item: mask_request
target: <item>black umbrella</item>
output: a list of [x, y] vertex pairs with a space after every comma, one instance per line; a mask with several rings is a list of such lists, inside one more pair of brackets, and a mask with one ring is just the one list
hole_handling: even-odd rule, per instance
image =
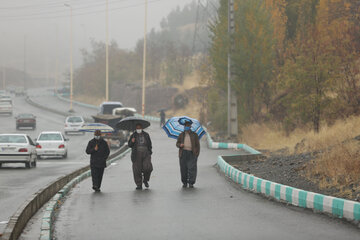
[[150, 126], [150, 122], [144, 119], [135, 117], [128, 117], [121, 120], [116, 124], [116, 128], [122, 130], [135, 131], [136, 127], [136, 125], [141, 124], [143, 129], [144, 129]]

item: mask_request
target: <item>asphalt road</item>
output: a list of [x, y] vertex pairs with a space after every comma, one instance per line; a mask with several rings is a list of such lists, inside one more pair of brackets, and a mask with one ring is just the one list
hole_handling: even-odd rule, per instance
[[[79, 168], [88, 164], [88, 157], [84, 152], [87, 142], [92, 137], [88, 134], [86, 135], [70, 135], [68, 159], [46, 159], [38, 160], [37, 167], [27, 170], [23, 164], [3, 164], [3, 168], [0, 168], [0, 233], [3, 231], [8, 220], [24, 202], [32, 194], [56, 179]], [[48, 130], [63, 131], [65, 117], [44, 111], [27, 104], [23, 97], [14, 97], [14, 116], [12, 116], [0, 115], [0, 133], [28, 133], [33, 139], [37, 137], [40, 132]], [[29, 112], [34, 113], [37, 117], [37, 128], [35, 131], [26, 129], [16, 130], [14, 117], [18, 113], [24, 112]], [[64, 103], [49, 95], [49, 92], [43, 91], [31, 91], [31, 94], [44, 96], [33, 98], [39, 102], [44, 103], [55, 108], [65, 111], [68, 109], [68, 104]], [[73, 107], [81, 113], [86, 111], [90, 116], [94, 111], [75, 106]]]
[[224, 178], [217, 170], [214, 165], [219, 154], [233, 154], [233, 152], [208, 150], [203, 143], [199, 161], [199, 170], [198, 179], [195, 189], [181, 189], [181, 183], [175, 141], [166, 137], [162, 130], [155, 126], [150, 129], [154, 147], [153, 161], [154, 169], [149, 190], [136, 191], [132, 176], [130, 156], [126, 157], [106, 170], [101, 193], [94, 193], [91, 188], [91, 179], [87, 179], [74, 188], [61, 208], [55, 226], [55, 239], [108, 239], [220, 239], [300, 239], [328, 240], [349, 239], [360, 239], [360, 231], [350, 224], [305, 210], [270, 201], [261, 196], [242, 190], [236, 185]]

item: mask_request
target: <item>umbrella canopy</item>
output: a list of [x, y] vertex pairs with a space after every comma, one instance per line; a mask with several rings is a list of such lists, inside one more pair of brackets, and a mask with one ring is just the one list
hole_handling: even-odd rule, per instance
[[116, 128], [123, 130], [134, 131], [135, 131], [136, 127], [137, 124], [141, 124], [143, 128], [144, 129], [150, 126], [150, 122], [144, 119], [135, 117], [128, 117], [121, 120], [116, 124]]
[[109, 133], [114, 132], [114, 129], [111, 127], [105, 124], [99, 123], [87, 123], [89, 124], [85, 124], [79, 131], [84, 132], [96, 132], [94, 131], [99, 130], [103, 133]]
[[177, 139], [179, 135], [183, 132], [184, 132], [184, 126], [186, 122], [188, 122], [192, 123], [191, 128], [192, 131], [196, 133], [199, 137], [200, 140], [204, 135], [206, 133], [204, 129], [201, 125], [199, 121], [195, 119], [184, 116], [180, 117], [174, 117], [168, 120], [164, 126], [163, 127], [164, 131], [167, 133], [168, 137], [172, 138]]

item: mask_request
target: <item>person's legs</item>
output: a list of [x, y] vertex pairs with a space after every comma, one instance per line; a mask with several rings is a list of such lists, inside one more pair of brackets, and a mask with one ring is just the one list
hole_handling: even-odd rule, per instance
[[135, 162], [134, 160], [132, 167], [133, 169], [133, 175], [135, 183], [138, 187], [142, 186], [142, 161], [141, 154], [138, 152], [136, 156]]
[[142, 169], [144, 176], [144, 180], [143, 178], [144, 183], [148, 183], [150, 179], [151, 173], [153, 171], [153, 167], [151, 161], [151, 155], [147, 152], [145, 152], [143, 158], [144, 156], [142, 163]]
[[103, 177], [104, 172], [104, 168], [98, 168], [97, 172], [98, 170], [98, 187], [100, 190], [101, 186], [101, 185]]
[[190, 151], [189, 156], [187, 163], [189, 178], [189, 183], [190, 185], [194, 185], [196, 181], [197, 173], [197, 157], [191, 152]]
[[181, 180], [184, 185], [186, 185], [188, 182], [188, 169], [187, 165], [188, 157], [188, 151], [183, 150], [182, 155], [180, 158], [180, 164]]
[[92, 181], [93, 189], [97, 188], [98, 186], [97, 187], [97, 182], [96, 178], [97, 180], [97, 175], [96, 175], [97, 173], [95, 167], [91, 167], [91, 173]]

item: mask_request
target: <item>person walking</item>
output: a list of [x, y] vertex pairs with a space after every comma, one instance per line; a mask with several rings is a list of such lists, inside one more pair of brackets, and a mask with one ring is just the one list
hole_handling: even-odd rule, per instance
[[196, 181], [197, 173], [197, 160], [200, 153], [200, 144], [198, 135], [191, 130], [192, 122], [188, 121], [185, 124], [184, 132], [179, 135], [176, 145], [179, 149], [179, 160], [180, 164], [181, 180], [183, 184], [183, 188], [185, 188], [189, 185], [190, 188], [193, 188]]
[[137, 190], [141, 190], [143, 182], [146, 188], [149, 188], [149, 183], [152, 170], [153, 172], [153, 167], [151, 162], [152, 148], [152, 143], [149, 134], [143, 130], [142, 124], [136, 124], [136, 130], [130, 137], [128, 144], [129, 147], [132, 148], [131, 160], [133, 164], [132, 167], [133, 171], [133, 175]]
[[160, 112], [160, 127], [163, 127], [165, 124], [166, 114], [165, 116], [165, 111], [162, 109]]
[[101, 136], [101, 131], [97, 129], [94, 133], [94, 138], [91, 140], [89, 142], [86, 149], [86, 153], [90, 155], [90, 164], [93, 187], [94, 192], [100, 192], [101, 185], [103, 176], [104, 170], [106, 167], [106, 161], [110, 153], [110, 150], [108, 144]]

